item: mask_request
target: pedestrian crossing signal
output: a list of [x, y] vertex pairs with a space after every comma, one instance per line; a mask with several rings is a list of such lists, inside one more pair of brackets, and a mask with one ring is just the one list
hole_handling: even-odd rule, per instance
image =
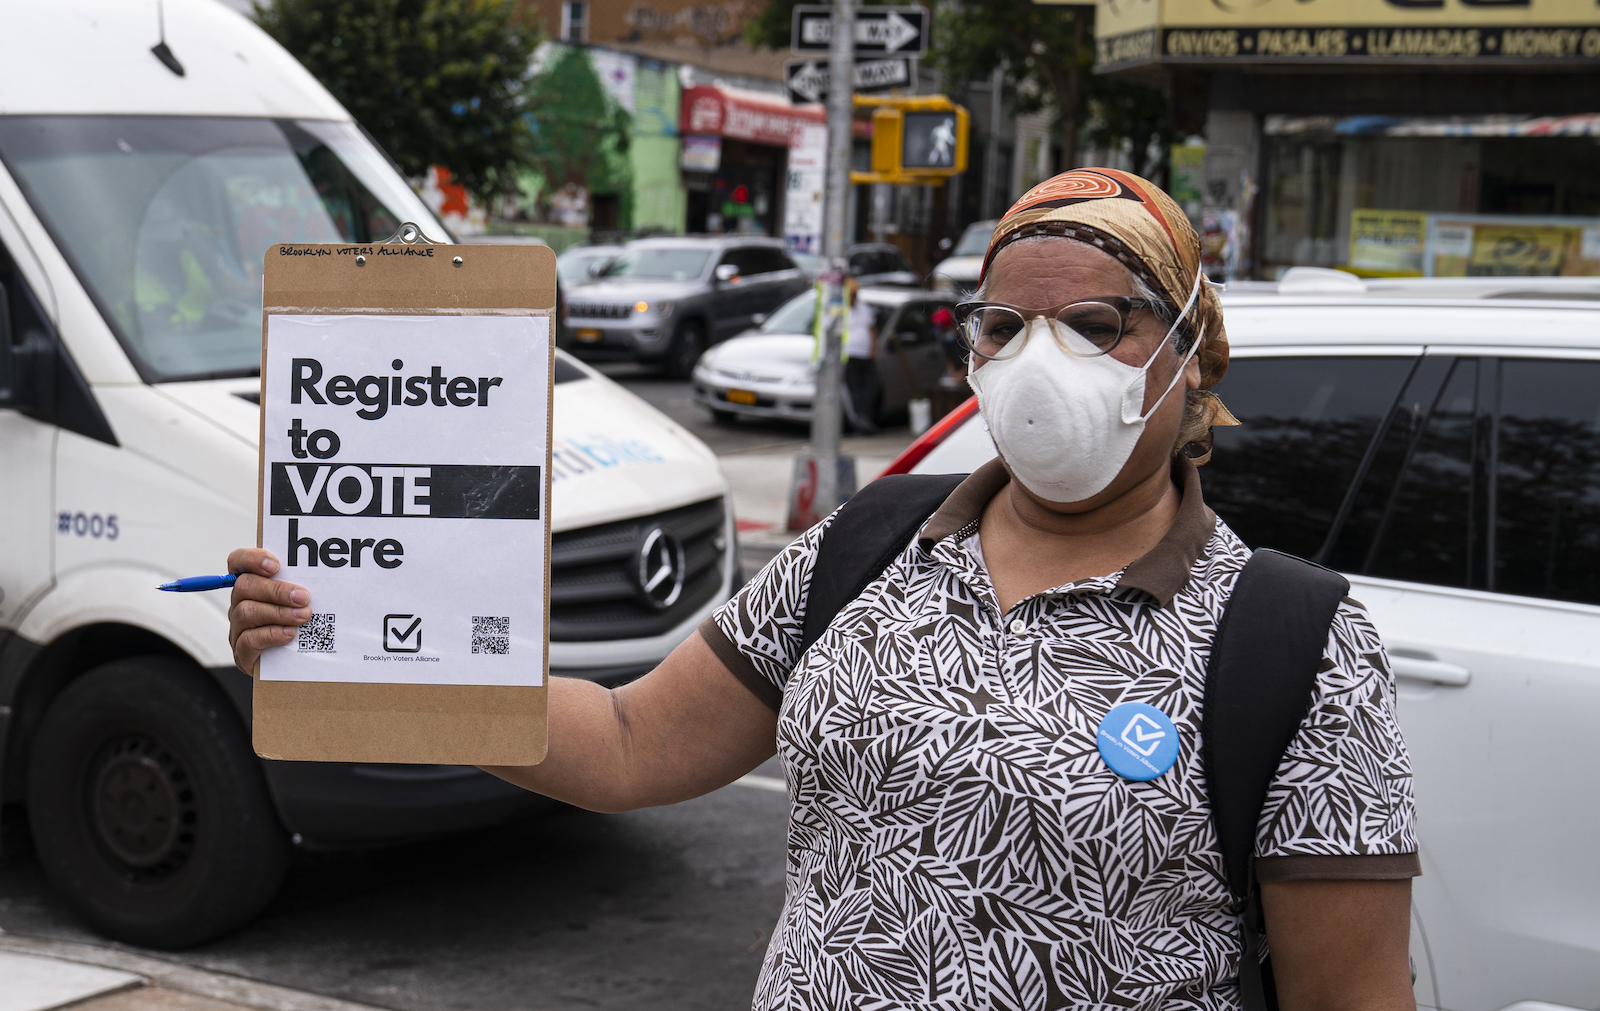
[[873, 106], [872, 172], [852, 172], [851, 183], [933, 184], [964, 172], [967, 168], [969, 121], [967, 110], [943, 96], [872, 98], [858, 95], [855, 99], [857, 106]]

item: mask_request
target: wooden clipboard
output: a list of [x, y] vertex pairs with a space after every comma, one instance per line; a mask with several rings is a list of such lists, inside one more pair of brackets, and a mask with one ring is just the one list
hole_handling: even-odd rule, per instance
[[[528, 765], [542, 761], [547, 751], [547, 679], [537, 687], [355, 683], [255, 680], [252, 742], [258, 755], [270, 759], [374, 763]], [[455, 245], [430, 243], [416, 226], [408, 223], [389, 242], [364, 245], [281, 244], [267, 250], [263, 286], [263, 388], [266, 381], [267, 317], [278, 314], [433, 315], [543, 315], [551, 318], [551, 367], [553, 375], [556, 276], [555, 253], [538, 245]], [[544, 664], [548, 671], [549, 528], [546, 522]], [[544, 516], [550, 516], [550, 449], [546, 439]], [[262, 409], [261, 448], [264, 467], [266, 407]], [[262, 543], [262, 517], [258, 508], [257, 545]]]

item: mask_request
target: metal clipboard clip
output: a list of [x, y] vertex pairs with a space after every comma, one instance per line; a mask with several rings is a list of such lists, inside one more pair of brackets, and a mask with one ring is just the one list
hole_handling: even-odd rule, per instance
[[384, 244], [403, 244], [407, 245], [422, 244], [439, 244], [434, 240], [428, 237], [417, 224], [408, 221], [401, 224], [394, 234], [384, 241]]

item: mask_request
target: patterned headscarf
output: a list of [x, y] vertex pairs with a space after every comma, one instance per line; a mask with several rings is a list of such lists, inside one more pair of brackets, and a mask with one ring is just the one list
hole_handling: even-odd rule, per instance
[[[1114, 257], [1178, 311], [1187, 303], [1202, 261], [1199, 237], [1183, 211], [1168, 195], [1147, 180], [1127, 172], [1103, 168], [1080, 168], [1062, 173], [1034, 187], [1005, 213], [994, 233], [983, 264], [985, 278], [997, 252], [1013, 241], [1035, 235], [1053, 235], [1084, 242]], [[1192, 394], [1180, 446], [1199, 464], [1210, 458], [1210, 426], [1239, 424], [1209, 389], [1223, 378], [1228, 366], [1229, 354], [1220, 301], [1215, 291], [1203, 284], [1187, 320], [1195, 334], [1203, 334], [1203, 343], [1197, 354], [1201, 372], [1201, 393]]]

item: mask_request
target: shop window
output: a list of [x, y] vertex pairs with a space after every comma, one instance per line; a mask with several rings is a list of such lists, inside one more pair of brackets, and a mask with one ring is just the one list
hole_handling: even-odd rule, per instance
[[1237, 358], [1216, 390], [1243, 425], [1216, 429], [1213, 460], [1201, 471], [1206, 501], [1250, 547], [1268, 546], [1307, 558], [1317, 557], [1375, 436], [1416, 362], [1412, 357], [1329, 357]]
[[1495, 577], [1491, 588], [1500, 592], [1600, 605], [1600, 361], [1512, 360], [1502, 364], [1497, 442]]
[[571, 0], [562, 4], [562, 16], [561, 37], [564, 41], [579, 43], [587, 41], [587, 0]]
[[1367, 276], [1600, 276], [1600, 148], [1591, 137], [1471, 135], [1471, 122], [1453, 124], [1460, 136], [1404, 136], [1427, 125], [1398, 120], [1374, 125], [1359, 118], [1324, 122], [1312, 117], [1267, 117], [1262, 227], [1257, 244], [1261, 273], [1270, 280], [1291, 266], [1336, 267]]

